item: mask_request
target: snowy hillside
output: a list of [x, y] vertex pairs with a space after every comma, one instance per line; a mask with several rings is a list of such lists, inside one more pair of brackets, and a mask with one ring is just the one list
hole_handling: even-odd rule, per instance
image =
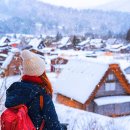
[[[118, 35], [124, 36], [127, 32], [130, 27], [129, 23], [130, 19], [130, 13], [110, 12], [105, 12], [93, 9], [79, 10], [74, 9], [55, 6], [41, 2], [39, 2], [36, 0], [24, 0], [20, 1], [16, 0], [12, 0], [4, 1], [6, 0], [1, 0], [0, 5], [0, 14], [3, 14], [3, 16], [0, 15], [0, 32], [5, 33], [18, 33], [39, 34], [44, 33], [51, 34], [55, 34], [59, 32], [63, 34], [70, 34], [68, 35], [77, 34], [89, 34], [91, 33], [95, 35], [102, 36], [111, 35], [120, 36]], [[129, 7], [129, 4], [124, 4], [120, 3], [115, 6], [116, 4], [110, 4], [110, 8], [113, 5], [112, 7], [117, 9], [121, 6], [125, 8]], [[105, 4], [102, 8], [107, 8]], [[6, 20], [5, 18], [6, 15]], [[4, 23], [3, 21], [4, 18]]]
[[129, 0], [113, 0], [113, 1], [107, 4], [97, 7], [97, 9], [103, 9], [101, 10], [111, 11], [109, 10], [113, 11], [117, 11], [126, 12], [130, 12], [130, 6], [129, 2], [130, 2]]

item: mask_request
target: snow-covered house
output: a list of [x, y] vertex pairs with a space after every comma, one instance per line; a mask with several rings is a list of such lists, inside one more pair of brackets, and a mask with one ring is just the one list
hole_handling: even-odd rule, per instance
[[22, 46], [22, 43], [20, 39], [12, 39], [8, 44], [9, 47], [14, 48], [18, 48]]
[[8, 46], [8, 44], [10, 41], [11, 40], [6, 37], [2, 37], [0, 40], [0, 46]]
[[111, 45], [106, 45], [108, 46], [104, 49], [111, 51], [112, 52], [120, 52], [123, 46], [123, 44], [113, 44]]
[[76, 45], [76, 48], [78, 48], [82, 50], [86, 49], [84, 48], [88, 49], [90, 45], [90, 38], [87, 39], [77, 44], [79, 45]]
[[17, 50], [17, 52], [10, 52], [8, 53], [8, 57], [6, 58], [1, 67], [2, 71], [3, 69], [2, 77], [15, 75], [19, 75], [21, 72], [20, 68], [21, 70], [20, 66], [21, 68], [22, 59], [20, 58], [20, 54]]
[[58, 45], [59, 43], [58, 48], [59, 48], [64, 46], [68, 44], [66, 43], [68, 43], [70, 38], [68, 37], [63, 37], [59, 42], [58, 40]]
[[69, 60], [69, 61], [66, 66], [61, 73], [56, 81], [54, 86], [56, 89], [58, 94], [57, 97], [57, 101], [60, 103], [73, 107], [100, 114], [111, 116], [118, 116], [130, 114], [130, 89], [129, 84], [125, 76], [122, 71], [121, 67], [116, 63], [102, 63], [95, 61], [84, 60], [78, 59], [73, 60]]
[[0, 40], [0, 53], [7, 53], [9, 48], [8, 43], [11, 41], [6, 37], [2, 37]]
[[43, 49], [45, 46], [46, 48], [46, 46], [43, 40], [41, 39], [33, 38], [35, 39], [33, 39], [27, 44], [33, 47], [35, 49]]
[[63, 57], [57, 56], [59, 57], [57, 57], [53, 59], [51, 59], [51, 72], [53, 72], [57, 71], [62, 72], [60, 71], [64, 68], [68, 61], [69, 60]]
[[106, 45], [110, 45], [115, 44], [117, 39], [115, 38], [110, 38], [106, 40]]
[[57, 43], [59, 44], [58, 47], [59, 48], [62, 50], [72, 49], [73, 47], [72, 41], [71, 41], [70, 37], [64, 37]]
[[102, 39], [91, 39], [90, 43], [90, 47], [94, 49], [95, 48], [101, 48], [105, 45], [104, 44]]
[[8, 55], [3, 53], [0, 53], [0, 64], [1, 66], [3, 62], [4, 62]]

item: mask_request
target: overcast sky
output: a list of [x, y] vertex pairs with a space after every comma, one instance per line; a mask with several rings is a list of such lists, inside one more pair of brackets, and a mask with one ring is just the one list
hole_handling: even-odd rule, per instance
[[69, 7], [81, 9], [87, 8], [91, 8], [97, 6], [108, 3], [114, 0], [38, 0], [40, 1], [44, 1], [42, 2], [49, 3], [55, 5]]

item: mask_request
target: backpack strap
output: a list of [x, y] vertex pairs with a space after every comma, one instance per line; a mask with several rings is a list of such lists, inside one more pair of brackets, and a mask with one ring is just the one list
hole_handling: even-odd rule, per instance
[[40, 95], [40, 108], [42, 111], [44, 103], [43, 97], [44, 96]]

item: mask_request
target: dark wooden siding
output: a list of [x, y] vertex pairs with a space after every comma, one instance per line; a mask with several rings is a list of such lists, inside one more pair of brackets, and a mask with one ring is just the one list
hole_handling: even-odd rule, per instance
[[93, 112], [94, 112], [94, 108], [95, 104], [94, 101], [90, 101], [92, 102], [87, 106], [86, 107], [86, 111]]
[[121, 115], [130, 114], [130, 102], [126, 103], [114, 104], [111, 104], [99, 106], [95, 104], [94, 107], [94, 112], [99, 114], [111, 116], [117, 115]]
[[[115, 79], [110, 81], [106, 81], [99, 89], [95, 96], [96, 97], [109, 96], [123, 95], [127, 95], [127, 94], [124, 89], [121, 85], [116, 77], [115, 78]], [[115, 90], [108, 91], [107, 92], [105, 87], [107, 82], [107, 84], [110, 83], [115, 83]]]

